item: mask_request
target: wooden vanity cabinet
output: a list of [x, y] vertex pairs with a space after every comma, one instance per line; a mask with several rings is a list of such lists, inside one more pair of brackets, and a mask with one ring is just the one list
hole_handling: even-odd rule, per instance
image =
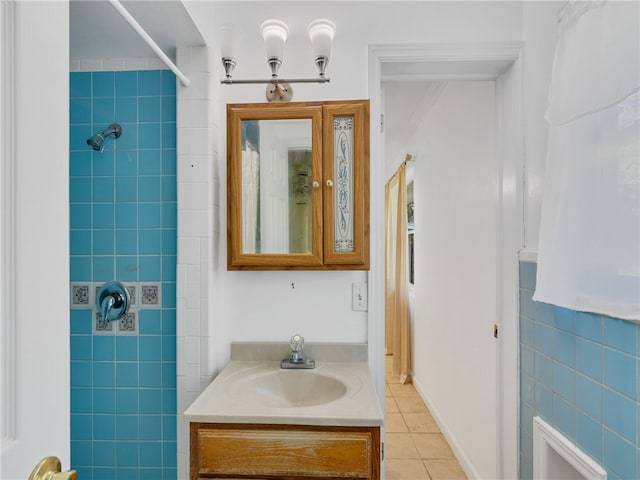
[[297, 425], [202, 423], [190, 423], [190, 480], [216, 478], [239, 479], [369, 479], [376, 480], [380, 478], [380, 427], [312, 426]]

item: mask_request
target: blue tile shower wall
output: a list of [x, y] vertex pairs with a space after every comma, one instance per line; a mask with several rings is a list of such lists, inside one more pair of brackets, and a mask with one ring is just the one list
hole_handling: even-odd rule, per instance
[[637, 324], [596, 314], [580, 312], [532, 301], [536, 278], [536, 264], [522, 262], [520, 266], [520, 479], [532, 479], [533, 417], [539, 415], [605, 468], [609, 479], [636, 480], [640, 474], [640, 455], [639, 444], [640, 416], [639, 387], [640, 361]]
[[[162, 285], [161, 308], [138, 310], [138, 335], [92, 334], [92, 312], [88, 309], [71, 309], [71, 464], [83, 480], [116, 480], [176, 479], [176, 263], [176, 79], [169, 70], [152, 71], [74, 72], [70, 74], [70, 257], [72, 282], [158, 282]], [[103, 153], [90, 151], [85, 140], [114, 122], [121, 124], [124, 133], [117, 141], [107, 137]]]

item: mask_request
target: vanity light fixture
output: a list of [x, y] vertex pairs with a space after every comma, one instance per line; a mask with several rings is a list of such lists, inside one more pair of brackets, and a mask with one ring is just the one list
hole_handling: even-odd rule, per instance
[[308, 33], [311, 41], [315, 64], [318, 69], [318, 78], [305, 78], [283, 79], [277, 75], [283, 59], [284, 47], [288, 34], [288, 27], [284, 22], [274, 19], [268, 19], [261, 24], [261, 32], [266, 48], [267, 62], [271, 70], [271, 79], [233, 79], [232, 74], [236, 64], [236, 50], [239, 39], [239, 33], [236, 28], [228, 24], [221, 27], [221, 37], [220, 41], [222, 61], [225, 71], [225, 78], [220, 82], [225, 85], [240, 84], [267, 84], [267, 100], [272, 101], [289, 101], [292, 95], [291, 83], [328, 83], [331, 79], [324, 74], [330, 57], [331, 44], [335, 33], [335, 25], [332, 21], [325, 19], [318, 19], [311, 22], [308, 27]]

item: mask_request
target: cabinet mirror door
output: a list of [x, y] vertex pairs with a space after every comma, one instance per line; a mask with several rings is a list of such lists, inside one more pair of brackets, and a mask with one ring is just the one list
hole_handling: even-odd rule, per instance
[[321, 138], [322, 106], [312, 105], [291, 107], [292, 104], [263, 106], [244, 104], [228, 106], [227, 116], [228, 140], [227, 148], [228, 222], [228, 268], [233, 269], [256, 267], [260, 268], [313, 267], [322, 265], [322, 163], [322, 147]]

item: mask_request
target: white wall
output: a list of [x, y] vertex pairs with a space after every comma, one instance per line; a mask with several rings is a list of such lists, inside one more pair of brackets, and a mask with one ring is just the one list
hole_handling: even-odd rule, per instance
[[547, 97], [557, 36], [557, 13], [565, 2], [561, 1], [543, 2], [524, 1], [523, 6], [524, 76], [524, 106], [525, 152], [524, 233], [524, 247], [527, 251], [538, 252], [538, 235], [540, 224], [540, 215], [546, 158], [548, 128], [544, 116], [547, 106]]
[[424, 118], [426, 112], [430, 110], [440, 95], [446, 82], [442, 81], [434, 81], [416, 80], [414, 81], [390, 81], [384, 82], [383, 90], [384, 102], [384, 138], [385, 150], [384, 154], [385, 168], [385, 179], [391, 178], [407, 154], [415, 154], [413, 141], [416, 137], [416, 130]]
[[[413, 43], [517, 41], [521, 39], [521, 5], [516, 2], [338, 2], [215, 2], [212, 15], [204, 20], [200, 15], [204, 8], [196, 3], [187, 6], [206, 39], [215, 44], [220, 25], [229, 22], [241, 27], [244, 36], [238, 56], [234, 78], [266, 78], [268, 71], [259, 26], [266, 18], [278, 18], [288, 23], [290, 31], [280, 75], [284, 77], [316, 76], [306, 29], [309, 22], [318, 17], [330, 18], [337, 24], [337, 31], [331, 58], [327, 71], [332, 80], [329, 85], [294, 85], [294, 101], [368, 98], [368, 45], [384, 43]], [[352, 282], [367, 281], [365, 272], [222, 272], [221, 277], [229, 307], [226, 313], [232, 340], [259, 340], [284, 341], [294, 332], [300, 332], [310, 341], [366, 342], [367, 337], [367, 315], [360, 312], [352, 312], [350, 299]], [[221, 99], [222, 103], [264, 101], [264, 86], [238, 86], [222, 86]], [[223, 244], [219, 254], [225, 255], [225, 239], [221, 238]], [[225, 229], [224, 212], [221, 217], [221, 229]], [[383, 195], [382, 191], [372, 190], [372, 195]], [[221, 257], [219, 264], [224, 270], [225, 260]], [[221, 147], [220, 162], [226, 161]], [[374, 186], [379, 179], [371, 178]], [[378, 119], [371, 119], [374, 126]], [[373, 162], [382, 161], [372, 157]]]
[[[547, 96], [557, 35], [557, 13], [565, 2], [561, 1], [523, 1], [522, 6], [521, 32], [523, 44], [523, 67], [524, 73], [523, 88], [525, 93], [523, 109], [525, 137], [525, 178], [524, 205], [523, 246], [527, 251], [536, 252], [538, 247], [538, 236], [545, 169], [547, 141], [547, 124], [544, 117], [547, 105]], [[408, 106], [406, 119], [410, 130], [416, 116], [417, 105], [429, 107], [430, 89], [423, 84], [408, 84], [407, 90], [415, 95], [416, 103]], [[395, 139], [387, 140], [387, 159], [386, 171], [388, 177], [393, 173], [407, 152], [407, 147], [402, 145], [403, 139], [399, 144]]]

